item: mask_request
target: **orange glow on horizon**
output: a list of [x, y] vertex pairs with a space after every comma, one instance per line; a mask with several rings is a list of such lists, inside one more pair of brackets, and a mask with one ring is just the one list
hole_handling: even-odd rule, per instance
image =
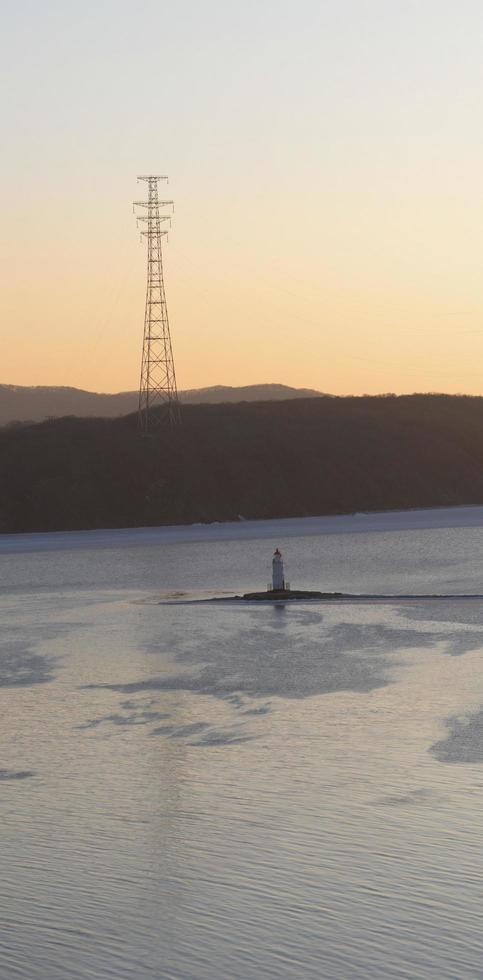
[[[11, 138], [0, 163], [2, 204], [0, 239], [2, 350], [1, 383], [75, 386], [103, 392], [138, 388], [144, 311], [145, 251], [139, 243], [130, 203], [144, 191], [134, 177], [152, 166], [172, 175], [168, 194], [177, 205], [165, 255], [166, 290], [179, 388], [278, 382], [337, 394], [428, 391], [483, 393], [480, 366], [483, 356], [483, 221], [483, 145], [478, 111], [483, 96], [479, 44], [483, 23], [483, 8], [472, 2], [460, 11], [448, 0], [430, 0], [423, 6], [343, 1], [339, 5], [303, 0], [300, 10], [282, 0], [242, 10], [215, 0], [208, 13], [188, 0], [183, 15], [145, 0], [153, 30], [139, 33], [139, 14], [129, 5], [55, 4], [46, 19], [40, 10], [9, 9], [3, 16], [11, 43], [1, 70], [14, 96], [3, 125]], [[158, 59], [160, 29], [163, 33], [163, 60]]]

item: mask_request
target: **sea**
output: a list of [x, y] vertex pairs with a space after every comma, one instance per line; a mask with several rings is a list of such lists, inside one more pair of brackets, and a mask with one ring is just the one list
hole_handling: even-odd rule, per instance
[[[294, 980], [332, 978], [472, 980], [483, 975], [483, 507], [195, 526], [0, 536], [0, 977], [4, 980]], [[274, 547], [282, 550], [291, 587], [391, 598], [270, 604], [230, 602], [230, 595], [266, 589]]]

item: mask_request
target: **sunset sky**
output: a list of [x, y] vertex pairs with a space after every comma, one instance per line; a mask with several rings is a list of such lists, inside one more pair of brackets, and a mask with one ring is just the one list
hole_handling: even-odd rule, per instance
[[0, 66], [3, 136], [0, 164], [2, 218], [0, 240], [2, 350], [0, 383], [70, 385], [108, 392], [138, 387], [144, 309], [145, 247], [140, 242], [130, 204], [146, 190], [135, 182], [137, 173], [168, 173], [176, 210], [165, 254], [166, 289], [179, 387], [278, 382], [336, 393], [436, 391], [483, 393], [483, 5], [480, 0], [251, 0], [242, 4], [228, 0], [4, 0], [1, 13], [2, 54]]

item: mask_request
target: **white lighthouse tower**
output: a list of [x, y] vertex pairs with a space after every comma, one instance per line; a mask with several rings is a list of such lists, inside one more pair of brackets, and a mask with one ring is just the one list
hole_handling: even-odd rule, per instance
[[284, 568], [282, 555], [278, 548], [277, 548], [274, 553], [272, 560], [272, 587], [273, 591], [285, 591], [286, 587], [284, 575]]

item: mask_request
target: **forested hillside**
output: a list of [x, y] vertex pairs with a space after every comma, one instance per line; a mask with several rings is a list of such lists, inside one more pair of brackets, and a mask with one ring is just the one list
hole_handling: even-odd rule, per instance
[[277, 402], [184, 406], [180, 428], [159, 430], [147, 438], [138, 433], [136, 415], [115, 419], [60, 419], [36, 425], [0, 429], [0, 531], [20, 531], [131, 526], [189, 522], [329, 514], [359, 511], [464, 504], [483, 504], [483, 398], [419, 395], [399, 397], [324, 398]]

